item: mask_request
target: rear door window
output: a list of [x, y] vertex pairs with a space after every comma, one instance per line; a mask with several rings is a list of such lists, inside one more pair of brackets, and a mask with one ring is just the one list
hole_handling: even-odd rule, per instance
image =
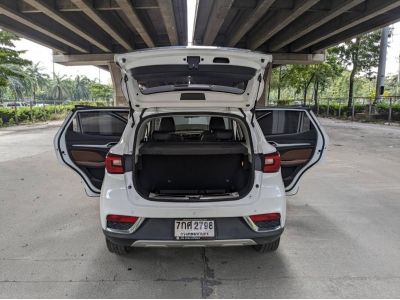
[[264, 134], [266, 141], [273, 145], [280, 154], [281, 164], [281, 174], [286, 190], [289, 195], [295, 193], [297, 189], [300, 177], [313, 165], [319, 161], [325, 148], [325, 138], [323, 132], [316, 122], [312, 113], [306, 109], [276, 108], [261, 108], [256, 111], [257, 120]]
[[260, 111], [256, 112], [257, 120], [265, 136], [269, 136], [287, 134], [292, 134], [303, 133], [312, 130], [312, 125], [308, 116], [302, 111], [291, 111], [272, 110], [268, 111]]
[[88, 195], [93, 196], [99, 195], [105, 172], [105, 158], [111, 147], [118, 143], [126, 126], [128, 115], [128, 110], [123, 108], [76, 108], [68, 118], [66, 123], [59, 131], [56, 136], [57, 144], [56, 150], [61, 161], [80, 175], [83, 180]]
[[80, 112], [78, 116], [79, 120], [79, 127], [74, 125], [74, 129], [78, 129], [83, 134], [95, 135], [110, 136], [121, 136], [126, 126], [127, 120], [127, 114], [104, 112], [100, 111], [98, 112]]

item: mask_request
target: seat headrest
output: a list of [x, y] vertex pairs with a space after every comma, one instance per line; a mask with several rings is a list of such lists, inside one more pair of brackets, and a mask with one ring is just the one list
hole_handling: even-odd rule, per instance
[[154, 131], [152, 134], [152, 140], [155, 141], [160, 142], [169, 141], [171, 138], [171, 134], [168, 132]]
[[173, 118], [171, 117], [166, 117], [162, 118], [160, 123], [159, 130], [159, 131], [164, 132], [175, 132], [175, 123]]
[[225, 123], [223, 118], [221, 117], [212, 117], [210, 118], [209, 129], [211, 131], [217, 130], [221, 130], [225, 129]]
[[214, 133], [215, 139], [221, 141], [229, 141], [233, 140], [234, 134], [233, 135], [233, 130], [215, 130]]

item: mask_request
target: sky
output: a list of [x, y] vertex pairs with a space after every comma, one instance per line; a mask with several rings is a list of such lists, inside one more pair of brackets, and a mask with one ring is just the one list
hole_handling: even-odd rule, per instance
[[[43, 46], [22, 38], [21, 40], [15, 42], [16, 48], [18, 50], [26, 50], [26, 54], [21, 55], [25, 58], [30, 60], [35, 63], [38, 62], [43, 66], [45, 72], [51, 75], [53, 71], [52, 54], [52, 50]], [[111, 83], [111, 78], [109, 72], [105, 71], [93, 66], [70, 66], [66, 67], [59, 64], [54, 64], [54, 70], [56, 74], [66, 75], [73, 77], [77, 75], [85, 75], [93, 80], [99, 80], [99, 76], [101, 82], [107, 84]], [[400, 22], [393, 24], [394, 29], [390, 38], [387, 54], [386, 75], [391, 74], [398, 74], [399, 70], [400, 40]], [[196, 0], [188, 0], [188, 40], [191, 41], [193, 36], [193, 29], [195, 13], [195, 8]]]
[[398, 74], [399, 72], [399, 66], [400, 44], [400, 22], [393, 24], [393, 30], [392, 35], [389, 39], [389, 46], [387, 50], [386, 74]]
[[[51, 75], [53, 71], [52, 53], [51, 49], [25, 39], [21, 39], [15, 42], [16, 49], [27, 51], [21, 56], [35, 63], [40, 62], [40, 64], [43, 68], [43, 71]], [[93, 80], [98, 80], [100, 74], [100, 79], [101, 83], [106, 84], [111, 84], [111, 78], [109, 72], [106, 71], [93, 66], [65, 66], [55, 63], [54, 66], [54, 71], [56, 74], [65, 75], [73, 77], [77, 75], [84, 75]]]

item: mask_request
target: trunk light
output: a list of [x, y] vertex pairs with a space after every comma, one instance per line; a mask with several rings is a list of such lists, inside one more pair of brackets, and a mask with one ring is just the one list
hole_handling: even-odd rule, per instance
[[119, 155], [112, 154], [108, 153], [110, 154], [107, 154], [105, 162], [107, 172], [111, 174], [123, 174], [124, 172], [123, 161], [123, 157]]
[[138, 217], [133, 216], [115, 215], [107, 215], [107, 216], [106, 220], [112, 222], [129, 223], [135, 224], [138, 219]]
[[274, 152], [276, 153], [268, 154], [264, 155], [264, 159], [263, 172], [266, 173], [270, 173], [277, 172], [280, 170], [281, 164], [280, 155], [278, 152]]
[[250, 218], [253, 222], [263, 222], [272, 221], [276, 221], [280, 220], [281, 216], [280, 213], [266, 213], [268, 214], [251, 215]]

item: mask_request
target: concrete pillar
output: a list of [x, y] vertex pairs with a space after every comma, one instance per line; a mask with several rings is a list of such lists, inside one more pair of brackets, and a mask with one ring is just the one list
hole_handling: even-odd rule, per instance
[[113, 96], [114, 106], [128, 106], [128, 103], [123, 94], [121, 86], [121, 81], [122, 77], [120, 68], [113, 62], [112, 62], [108, 64], [109, 68], [109, 73], [110, 71], [113, 87]]
[[269, 104], [269, 90], [272, 73], [272, 63], [269, 63], [266, 67], [264, 75], [264, 78], [265, 82], [263, 91], [261, 96], [258, 102], [258, 105], [256, 106], [268, 106]]
[[379, 63], [377, 76], [376, 89], [376, 93], [375, 102], [380, 102], [383, 95], [384, 89], [385, 74], [386, 62], [387, 51], [388, 41], [388, 36], [390, 32], [390, 28], [389, 26], [382, 28], [381, 35], [380, 46]]

